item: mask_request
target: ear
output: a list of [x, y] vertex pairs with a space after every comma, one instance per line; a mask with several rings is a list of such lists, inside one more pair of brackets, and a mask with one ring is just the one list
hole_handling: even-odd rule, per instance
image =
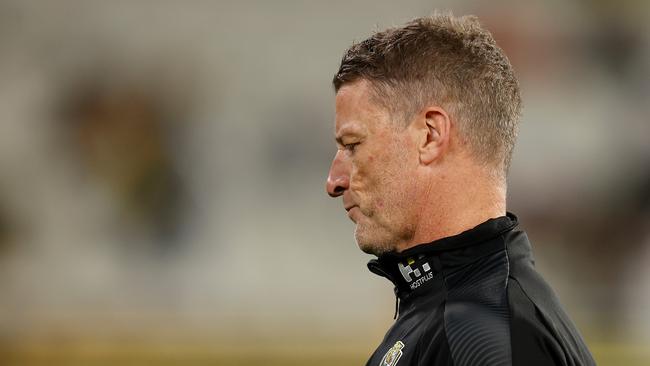
[[451, 130], [451, 119], [445, 110], [437, 106], [430, 106], [423, 110], [420, 115], [421, 119], [422, 134], [427, 136], [420, 139], [419, 146], [420, 161], [424, 164], [427, 165], [440, 158], [448, 149]]

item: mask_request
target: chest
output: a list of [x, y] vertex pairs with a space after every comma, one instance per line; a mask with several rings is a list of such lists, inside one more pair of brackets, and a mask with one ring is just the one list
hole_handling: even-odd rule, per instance
[[[432, 357], [441, 361], [449, 359], [449, 350], [444, 333], [443, 309], [442, 304], [438, 305], [429, 304], [427, 308], [403, 312], [386, 334], [383, 340], [367, 362], [366, 366], [401, 366], [431, 364]], [[448, 364], [443, 362], [434, 364]]]

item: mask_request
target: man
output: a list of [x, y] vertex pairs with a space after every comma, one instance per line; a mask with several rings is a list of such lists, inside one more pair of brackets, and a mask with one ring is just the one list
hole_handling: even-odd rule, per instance
[[401, 27], [378, 32], [347, 50], [333, 82], [336, 93], [335, 133], [338, 149], [332, 163], [327, 181], [327, 191], [331, 197], [341, 197], [349, 217], [356, 224], [355, 237], [360, 249], [378, 257], [367, 264], [371, 271], [392, 281], [398, 301], [395, 323], [366, 365], [591, 365], [595, 364], [582, 338], [560, 305], [554, 293], [534, 269], [530, 245], [524, 232], [517, 230], [517, 218], [506, 211], [506, 177], [515, 141], [521, 106], [519, 86], [509, 62], [490, 34], [480, 26], [476, 18], [436, 14], [430, 17], [414, 20]]

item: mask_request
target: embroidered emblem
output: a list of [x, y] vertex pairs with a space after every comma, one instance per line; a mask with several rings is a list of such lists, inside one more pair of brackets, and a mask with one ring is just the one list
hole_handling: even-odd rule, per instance
[[380, 362], [379, 366], [395, 366], [399, 360], [402, 355], [402, 350], [405, 345], [401, 341], [397, 341], [394, 346], [389, 349]]

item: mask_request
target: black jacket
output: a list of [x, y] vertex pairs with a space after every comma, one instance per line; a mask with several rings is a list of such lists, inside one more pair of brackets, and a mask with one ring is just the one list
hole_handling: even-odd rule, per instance
[[368, 361], [367, 366], [449, 365], [466, 366], [491, 365], [596, 365], [581, 336], [561, 306], [552, 289], [535, 270], [530, 244], [525, 232], [514, 230], [518, 219], [509, 212], [507, 216], [489, 220], [463, 233], [411, 248], [399, 254], [389, 253], [369, 262], [368, 266], [371, 271], [392, 281], [399, 301], [399, 315], [380, 345]]

